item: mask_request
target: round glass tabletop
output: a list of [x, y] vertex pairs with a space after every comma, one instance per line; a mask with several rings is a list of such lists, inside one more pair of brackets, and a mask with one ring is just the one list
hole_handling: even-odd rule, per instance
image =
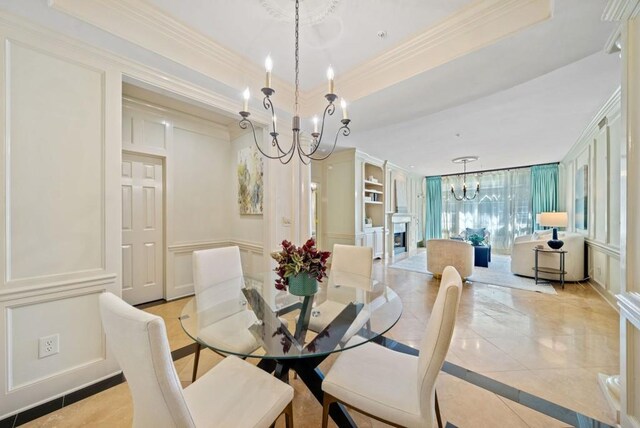
[[314, 357], [342, 351], [374, 339], [388, 331], [401, 318], [402, 304], [399, 297], [393, 290], [381, 283], [340, 273], [323, 280], [316, 294], [309, 297], [294, 296], [288, 292], [275, 289], [276, 273], [270, 272], [257, 276], [248, 276], [233, 278], [210, 286], [187, 302], [180, 316], [180, 321], [184, 330], [193, 340], [219, 353], [270, 359], [285, 359]]

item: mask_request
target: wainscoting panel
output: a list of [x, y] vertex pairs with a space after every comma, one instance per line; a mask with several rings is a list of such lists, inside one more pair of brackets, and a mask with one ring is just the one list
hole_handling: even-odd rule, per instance
[[[105, 348], [98, 308], [98, 298], [100, 290], [63, 299], [54, 299], [30, 304], [9, 306], [6, 310], [9, 328], [9, 380], [9, 391], [29, 385], [51, 376], [63, 373], [83, 365], [89, 364], [105, 358]], [[38, 338], [51, 335], [59, 335], [59, 353], [42, 358], [38, 354]]]
[[169, 256], [168, 260], [171, 273], [168, 277], [167, 286], [167, 300], [173, 300], [185, 296], [190, 295], [194, 293], [193, 282], [192, 259], [192, 255], [194, 251], [231, 246], [238, 246], [240, 250], [243, 272], [248, 275], [254, 275], [264, 271], [263, 267], [264, 254], [262, 246], [256, 243], [241, 242], [235, 241], [219, 241], [215, 242], [201, 242], [190, 244], [182, 244], [169, 247]]
[[104, 172], [104, 72], [91, 67], [64, 60], [50, 53], [11, 41], [7, 45], [5, 68], [9, 134], [6, 141], [7, 165], [5, 180], [8, 188], [7, 203], [7, 282], [54, 275], [103, 270], [105, 249], [103, 220], [105, 215]]

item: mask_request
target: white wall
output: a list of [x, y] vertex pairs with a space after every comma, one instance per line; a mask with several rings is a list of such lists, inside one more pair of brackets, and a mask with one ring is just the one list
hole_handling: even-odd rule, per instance
[[168, 300], [194, 293], [191, 264], [191, 253], [196, 250], [228, 245], [231, 238], [231, 209], [229, 203], [232, 190], [228, 184], [234, 166], [229, 161], [232, 151], [228, 129], [224, 126], [183, 113], [164, 106], [155, 105], [132, 98], [125, 98], [123, 106], [123, 150], [160, 157], [165, 162], [165, 175], [166, 235], [165, 240], [166, 268], [165, 295]]
[[[253, 134], [246, 132], [231, 138], [231, 149], [227, 163], [232, 166], [227, 182], [230, 184], [227, 206], [230, 207], [228, 229], [230, 233], [230, 239], [241, 247], [241, 256], [243, 260], [243, 269], [247, 272], [257, 273], [267, 268], [264, 263], [263, 256], [263, 245], [265, 238], [264, 215], [241, 215], [239, 209], [238, 200], [237, 202], [239, 184], [236, 165], [238, 164], [238, 152], [243, 149], [255, 145]], [[268, 158], [263, 160], [265, 164], [269, 162]]]
[[[582, 135], [562, 161], [561, 165], [564, 201], [560, 201], [569, 214], [569, 226], [566, 230], [575, 231], [584, 235], [587, 242], [588, 252], [588, 273], [592, 281], [598, 285], [610, 301], [614, 302], [614, 296], [620, 292], [620, 153], [622, 141], [622, 130], [620, 108], [620, 92], [616, 91], [586, 128]], [[575, 172], [583, 165], [588, 165], [588, 192], [589, 196], [588, 225], [586, 230], [577, 229], [575, 223]]]
[[[2, 206], [0, 212], [0, 302], [0, 419], [16, 411], [117, 372], [117, 365], [107, 352], [99, 318], [97, 296], [104, 290], [120, 293], [120, 177], [121, 75], [106, 60], [85, 50], [61, 44], [56, 40], [7, 24], [0, 26], [0, 78], [5, 100], [0, 111], [0, 174]], [[38, 338], [54, 334], [59, 334], [59, 354], [38, 359]]]
[[[233, 210], [219, 210], [233, 199], [228, 181], [236, 165], [228, 129], [171, 114], [167, 126], [165, 113], [152, 109], [137, 115], [122, 111], [122, 75], [222, 111], [237, 111], [237, 101], [198, 83], [197, 75], [192, 82], [71, 39], [0, 11], [0, 82], [5, 102], [0, 104], [0, 223], [0, 364], [0, 419], [116, 374], [120, 370], [108, 351], [100, 323], [97, 298], [103, 290], [121, 294], [121, 155], [123, 149], [150, 154], [165, 160], [167, 207], [166, 275], [169, 299], [190, 292], [192, 250], [234, 244], [235, 240], [250, 235], [243, 226], [230, 228]], [[262, 271], [269, 261], [261, 248], [275, 248], [282, 238], [297, 240], [308, 231], [304, 186], [308, 184], [309, 169], [295, 164], [284, 166], [265, 164], [265, 192], [264, 237], [256, 245], [239, 242], [245, 263]], [[38, 338], [50, 334], [60, 334], [60, 354], [41, 359], [37, 356]], [[45, 6], [33, 12], [46, 22], [49, 12]], [[264, 114], [255, 113], [256, 127], [265, 122]], [[222, 187], [228, 192], [217, 196]], [[31, 12], [32, 1], [24, 11]], [[176, 181], [171, 174], [180, 173]]]

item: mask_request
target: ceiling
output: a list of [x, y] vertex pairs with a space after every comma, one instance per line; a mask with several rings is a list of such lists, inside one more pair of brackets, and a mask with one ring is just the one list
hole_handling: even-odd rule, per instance
[[[330, 64], [338, 76], [357, 65], [380, 54], [416, 33], [435, 24], [471, 2], [471, 0], [302, 0], [300, 4], [301, 27], [300, 31], [301, 87], [306, 90], [326, 82], [326, 70]], [[149, 0], [153, 4], [190, 27], [208, 36], [232, 51], [240, 53], [253, 62], [262, 66], [267, 55], [271, 55], [274, 62], [273, 74], [291, 82], [294, 78], [294, 20], [275, 17], [269, 11], [275, 8], [293, 12], [294, 0], [190, 0], [186, 8], [184, 2], [173, 0]], [[312, 24], [301, 25], [309, 11], [329, 10], [325, 17]], [[381, 30], [386, 32], [386, 37], [380, 39], [377, 34]]]
[[[619, 85], [620, 65], [617, 56], [604, 54], [603, 47], [615, 24], [600, 20], [606, 0], [564, 0], [554, 2], [552, 18], [502, 38], [496, 42], [362, 97], [350, 105], [352, 136], [338, 140], [340, 147], [352, 147], [425, 175], [456, 173], [460, 168], [450, 162], [452, 158], [465, 155], [479, 155], [481, 160], [473, 165], [474, 169], [487, 169], [559, 161], [576, 141], [593, 116]], [[473, 4], [467, 0], [386, 0], [303, 0], [301, 4], [301, 18], [309, 10], [323, 12], [318, 23], [303, 26], [301, 36], [301, 85], [306, 90], [324, 83], [326, 66], [330, 64], [339, 72], [345, 73], [403, 43]], [[259, 65], [269, 52], [275, 61], [274, 73], [289, 82], [293, 80], [293, 40], [291, 19], [271, 16], [264, 5], [292, 10], [293, 0], [260, 0], [228, 2], [221, 0], [193, 0], [188, 8], [173, 0], [150, 0], [154, 5]], [[382, 39], [376, 35], [380, 29], [388, 34]], [[234, 31], [241, 20], [242, 31]]]
[[[309, 128], [308, 116], [322, 108], [326, 67], [330, 64], [337, 70], [336, 87], [350, 99], [351, 136], [339, 140], [339, 147], [356, 147], [371, 155], [425, 175], [456, 173], [460, 168], [449, 160], [462, 155], [480, 155], [473, 168], [486, 169], [560, 161], [620, 82], [620, 64], [617, 55], [605, 55], [603, 47], [616, 24], [600, 20], [607, 0], [301, 0], [301, 69], [303, 128]], [[293, 25], [286, 11], [293, 10], [293, 0], [109, 0], [84, 9], [73, 0], [49, 0], [63, 32], [83, 31], [86, 39], [90, 28], [69, 25], [59, 14], [63, 12], [90, 23], [128, 43], [143, 47], [158, 56], [147, 56], [160, 64], [159, 57], [167, 58], [226, 89], [225, 96], [239, 94], [247, 82], [259, 89], [263, 78], [262, 64], [267, 53], [273, 57], [277, 92], [275, 103], [286, 118], [291, 102], [293, 78]], [[52, 21], [31, 2], [0, 0], [0, 5], [30, 15], [40, 15], [44, 23]], [[176, 42], [177, 51], [184, 54], [178, 59], [167, 54], [162, 44], [145, 33], [168, 34], [167, 43]], [[95, 36], [117, 52], [117, 42]], [[335, 117], [326, 132], [335, 131], [339, 118]], [[388, 35], [381, 39], [376, 35], [381, 29]], [[261, 108], [257, 98], [251, 108]], [[138, 33], [132, 24], [139, 21]], [[153, 19], [141, 12], [153, 13]]]

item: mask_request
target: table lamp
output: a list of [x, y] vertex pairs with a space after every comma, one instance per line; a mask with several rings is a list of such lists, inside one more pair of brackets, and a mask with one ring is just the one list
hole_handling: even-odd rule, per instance
[[559, 249], [563, 246], [564, 242], [558, 239], [558, 227], [566, 227], [568, 223], [568, 216], [566, 212], [544, 212], [540, 213], [540, 217], [539, 224], [543, 226], [553, 227], [553, 234], [552, 239], [547, 242], [548, 246], [553, 249]]

